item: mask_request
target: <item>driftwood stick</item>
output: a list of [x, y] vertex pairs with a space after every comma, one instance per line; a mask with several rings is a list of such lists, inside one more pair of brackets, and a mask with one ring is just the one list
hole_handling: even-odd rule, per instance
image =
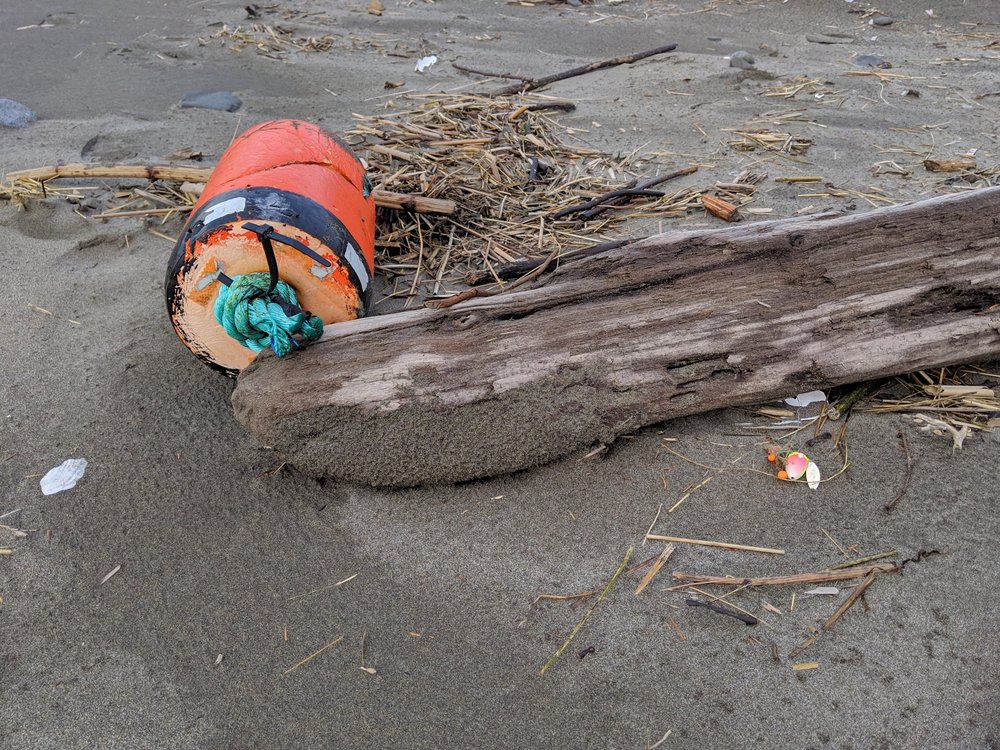
[[[31, 179], [43, 181], [59, 178], [101, 177], [106, 178], [128, 178], [196, 183], [206, 183], [209, 179], [214, 167], [181, 167], [170, 165], [99, 165], [79, 163], [71, 163], [7, 172], [6, 177], [9, 183], [19, 179]], [[404, 194], [376, 189], [372, 193], [377, 207], [421, 213], [454, 214], [457, 205], [451, 200], [430, 198], [419, 195]], [[189, 192], [199, 193], [198, 189]]]
[[781, 555], [786, 554], [784, 550], [712, 541], [670, 536], [655, 534], [647, 534], [646, 539], [650, 540], [663, 541], [721, 548], [730, 550], [755, 552], [769, 554]]
[[872, 584], [877, 576], [877, 571], [871, 570], [867, 575], [863, 581], [855, 588], [847, 598], [821, 627], [822, 631], [827, 631], [831, 629], [836, 622], [851, 608]]
[[513, 74], [484, 71], [465, 66], [456, 62], [452, 62], [452, 67], [460, 71], [486, 77], [514, 80], [525, 82], [533, 82], [533, 78]]
[[507, 96], [534, 90], [555, 82], [587, 74], [605, 68], [634, 63], [645, 58], [673, 51], [677, 44], [668, 44], [646, 51], [587, 64], [555, 74], [515, 84], [495, 90], [488, 95], [495, 97], [500, 96]]
[[[698, 166], [688, 166], [663, 175], [639, 182], [634, 186], [639, 189], [648, 189], [678, 177], [683, 176], [697, 172]], [[625, 202], [626, 199], [619, 198], [606, 201], [587, 210], [582, 213], [582, 217], [586, 220], [590, 220], [601, 214], [601, 213]]]
[[616, 190], [610, 191], [580, 204], [561, 209], [553, 214], [553, 218], [560, 218], [574, 213], [583, 212], [613, 201], [617, 204], [619, 198], [639, 196], [651, 196], [662, 197], [663, 193], [658, 191], [652, 191], [651, 188], [669, 180], [696, 172], [698, 168], [694, 166], [680, 169], [639, 182], [634, 180], [624, 187]]
[[361, 482], [396, 486], [469, 479], [528, 468], [663, 421], [723, 407], [757, 403], [810, 389], [822, 389], [929, 368], [985, 361], [1000, 356], [1000, 237], [993, 222], [1000, 213], [1000, 187], [990, 187], [862, 213], [822, 218], [804, 217], [692, 231], [672, 231], [561, 266], [543, 284], [442, 309], [429, 309], [371, 317], [329, 326], [320, 340], [285, 360], [263, 355], [242, 372], [232, 398], [238, 420], [300, 470]]
[[898, 563], [888, 563], [835, 570], [782, 576], [750, 578], [736, 578], [729, 576], [709, 576], [685, 573], [676, 571], [671, 575], [673, 579], [686, 585], [736, 585], [757, 586], [811, 584], [856, 579], [872, 573], [893, 573], [901, 569]]

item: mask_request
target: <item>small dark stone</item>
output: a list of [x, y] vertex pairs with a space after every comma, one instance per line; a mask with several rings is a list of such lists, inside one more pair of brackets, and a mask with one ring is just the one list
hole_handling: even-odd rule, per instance
[[755, 62], [754, 57], [744, 50], [740, 50], [733, 52], [730, 56], [730, 67], [738, 68], [744, 70], [748, 70], [753, 69]]
[[242, 101], [230, 91], [201, 91], [185, 93], [179, 105], [183, 108], [203, 108], [231, 112], [237, 111], [241, 107]]
[[878, 26], [888, 26], [894, 23], [895, 19], [889, 16], [883, 15], [879, 15], [870, 20], [872, 24]]
[[16, 128], [22, 128], [35, 121], [37, 118], [34, 112], [26, 106], [16, 101], [4, 98], [0, 98], [0, 126]]
[[707, 41], [717, 42], [722, 40], [722, 37], [717, 35], [712, 35], [707, 37]]

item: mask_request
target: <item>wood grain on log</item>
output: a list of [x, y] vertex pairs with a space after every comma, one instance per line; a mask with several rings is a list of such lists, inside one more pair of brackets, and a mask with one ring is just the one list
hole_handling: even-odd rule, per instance
[[329, 327], [320, 341], [290, 358], [261, 357], [241, 374], [233, 399], [237, 418], [302, 470], [370, 484], [403, 486], [470, 479], [526, 468], [670, 418], [924, 368], [978, 361], [1000, 355], [1000, 189], [996, 187], [848, 216], [812, 216], [700, 231], [670, 232], [565, 265], [540, 287], [467, 302], [448, 308], [373, 317]]

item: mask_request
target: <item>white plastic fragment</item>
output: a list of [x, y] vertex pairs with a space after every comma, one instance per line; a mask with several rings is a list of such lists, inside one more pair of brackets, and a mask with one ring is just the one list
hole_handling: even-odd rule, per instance
[[117, 565], [102, 578], [98, 585], [103, 585], [119, 572], [121, 568], [121, 564]]
[[61, 464], [48, 471], [40, 481], [40, 487], [43, 495], [49, 495], [73, 488], [84, 475], [87, 465], [87, 459], [68, 459]]
[[224, 655], [220, 653], [217, 657], [215, 661], [215, 666], [217, 666], [221, 665], [224, 659]]
[[784, 399], [785, 403], [796, 408], [801, 408], [813, 403], [819, 402], [823, 402], [827, 400], [825, 393], [821, 391], [812, 391], [799, 394], [794, 397]]
[[804, 592], [805, 595], [835, 595], [839, 594], [839, 589], [836, 587], [817, 587]]
[[814, 490], [818, 489], [821, 479], [821, 473], [819, 467], [811, 459], [806, 468], [805, 475], [809, 488]]
[[416, 63], [415, 70], [418, 73], [422, 73], [438, 62], [438, 58], [434, 55], [430, 55], [419, 59]]

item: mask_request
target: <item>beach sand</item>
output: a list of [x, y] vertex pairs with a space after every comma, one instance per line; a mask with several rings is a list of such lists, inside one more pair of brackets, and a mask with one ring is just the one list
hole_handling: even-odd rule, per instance
[[[678, 748], [983, 748], [1000, 746], [1000, 674], [993, 597], [998, 587], [997, 435], [977, 432], [956, 452], [948, 438], [919, 432], [910, 416], [856, 413], [848, 425], [850, 468], [815, 491], [749, 471], [706, 472], [662, 447], [712, 467], [768, 468], [743, 411], [727, 410], [647, 429], [588, 460], [579, 455], [521, 474], [453, 486], [384, 492], [303, 477], [235, 422], [229, 402], [233, 382], [207, 369], [177, 341], [165, 313], [162, 284], [170, 243], [148, 232], [144, 219], [93, 220], [54, 197], [20, 209], [0, 203], [3, 293], [0, 297], [0, 515], [0, 523], [32, 532], [22, 539], [0, 528], [0, 597], [0, 748], [161, 748], [464, 747], [643, 748]], [[222, 26], [248, 25], [243, 2], [80, 0], [50, 17], [27, 2], [0, 10], [1, 94], [31, 106], [39, 121], [22, 130], [0, 129], [0, 170], [79, 160], [85, 143], [94, 161], [146, 161], [189, 146], [217, 159], [235, 133], [267, 118], [303, 117], [342, 131], [355, 113], [376, 113], [393, 93], [475, 85], [448, 62], [535, 76], [676, 40], [676, 53], [566, 81], [549, 89], [579, 105], [561, 121], [587, 130], [584, 142], [614, 152], [640, 148], [670, 152], [669, 163], [702, 167], [681, 184], [712, 184], [751, 166], [770, 174], [755, 205], [785, 217], [805, 208], [868, 211], [865, 197], [803, 198], [822, 189], [773, 182], [778, 175], [815, 174], [840, 187], [903, 201], [954, 189], [921, 167], [923, 157], [953, 158], [974, 149], [980, 168], [997, 165], [998, 70], [1000, 9], [990, 0], [915, 2], [883, 0], [878, 7], [897, 20], [880, 29], [842, 2], [629, 2], [583, 6], [386, 0], [382, 17], [366, 13], [367, 3], [287, 2], [261, 13], [260, 21], [338, 38], [332, 49], [274, 60], [210, 37]], [[864, 599], [796, 660], [787, 656], [848, 596], [849, 581], [836, 597], [804, 595], [810, 585], [743, 590], [725, 600], [761, 616], [756, 628], [684, 603], [685, 593], [667, 591], [673, 571], [741, 576], [813, 572], [846, 559], [838, 544], [857, 556], [897, 549], [900, 560], [938, 551], [874, 582]], [[657, 532], [784, 549], [782, 557], [680, 545], [658, 578], [637, 598], [638, 575], [622, 576], [554, 667], [538, 673], [591, 604], [533, 600], [540, 594], [570, 594], [604, 587], [630, 546], [638, 563], [663, 548], [642, 538], [662, 503]], [[812, 120], [786, 126], [815, 140], [806, 164], [729, 149], [727, 129], [795, 108]], [[88, 459], [86, 475], [73, 490], [43, 497], [38, 477], [71, 456]], [[177, 108], [183, 93], [230, 88], [244, 100], [238, 113]], [[852, 54], [881, 54], [903, 78], [850, 77]], [[821, 90], [786, 99], [761, 95], [797, 74], [821, 81]], [[906, 482], [898, 432], [908, 438], [913, 478], [893, 514], [882, 510]], [[825, 440], [812, 454], [829, 476], [840, 463], [840, 454]], [[725, 56], [741, 48], [757, 57], [757, 71], [731, 69]], [[711, 216], [664, 220], [664, 228], [711, 226]], [[846, 44], [807, 43], [806, 34], [850, 34]], [[877, 161], [895, 161], [911, 175], [871, 174]], [[422, 76], [412, 66], [426, 52], [441, 60]], [[707, 476], [712, 477], [669, 515], [666, 509]], [[298, 663], [341, 635], [344, 639], [295, 669]], [[818, 669], [793, 671], [793, 662], [818, 662]], [[406, 82], [398, 92], [384, 91], [386, 80]], [[294, 10], [329, 14], [285, 19]]]

